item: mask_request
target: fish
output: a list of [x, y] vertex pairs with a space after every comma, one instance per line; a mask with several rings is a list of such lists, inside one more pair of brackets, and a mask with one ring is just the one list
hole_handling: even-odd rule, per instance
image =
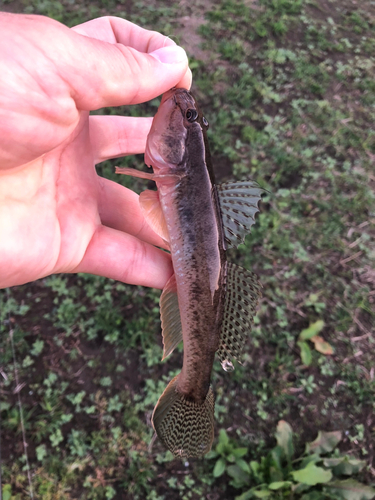
[[157, 191], [145, 190], [140, 195], [139, 201], [145, 219], [155, 232], [163, 238], [170, 250], [174, 272], [163, 290], [160, 300], [160, 308], [163, 342], [163, 359], [170, 355], [178, 344], [183, 340], [183, 365], [180, 373], [171, 380], [159, 399], [152, 416], [152, 425], [162, 443], [178, 458], [202, 457], [211, 449], [214, 437], [214, 395], [211, 383], [211, 375], [216, 354], [226, 372], [234, 369], [233, 360], [241, 361], [241, 353], [250, 331], [261, 294], [261, 285], [256, 274], [227, 261], [227, 249], [241, 244], [254, 222], [263, 190], [257, 183], [250, 180], [216, 183], [207, 137], [208, 123], [192, 94], [186, 89], [174, 88], [164, 93], [147, 138], [144, 163], [153, 168], [153, 173], [143, 172], [130, 168], [117, 168], [115, 172], [156, 181]]

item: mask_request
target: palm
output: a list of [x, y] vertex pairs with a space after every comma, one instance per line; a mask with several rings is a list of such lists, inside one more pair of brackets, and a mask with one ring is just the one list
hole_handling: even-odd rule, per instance
[[[75, 137], [72, 142], [67, 141], [28, 166], [28, 183], [22, 183], [19, 197], [23, 202], [24, 217], [20, 221], [22, 227], [14, 228], [21, 237], [16, 248], [17, 260], [25, 265], [30, 274], [26, 280], [31, 280], [56, 272], [73, 272], [82, 260], [87, 247], [96, 229], [101, 223], [98, 211], [98, 201], [99, 183], [94, 168], [92, 151], [88, 138], [88, 116], [82, 116], [79, 125], [74, 133]], [[29, 192], [31, 182], [34, 186], [33, 193]], [[17, 220], [16, 216], [11, 219]]]
[[[0, 122], [9, 140], [0, 144], [0, 258], [1, 262], [0, 287], [23, 283], [57, 272], [89, 272], [130, 282], [162, 287], [172, 271], [169, 256], [151, 245], [163, 246], [163, 242], [145, 223], [139, 207], [137, 195], [117, 184], [98, 177], [95, 171], [95, 164], [108, 158], [143, 152], [150, 123], [149, 119], [117, 117], [89, 116], [93, 100], [96, 107], [138, 102], [154, 97], [177, 83], [158, 82], [155, 89], [144, 89], [137, 80], [124, 89], [116, 83], [116, 79], [123, 81], [124, 75], [98, 74], [94, 71], [97, 60], [86, 68], [87, 83], [76, 69], [66, 74], [56, 64], [51, 66], [47, 79], [34, 72], [51, 59], [51, 54], [45, 53], [37, 45], [45, 23], [50, 27], [43, 18], [32, 18], [36, 25], [35, 30], [27, 31], [29, 56], [22, 69], [30, 80], [32, 99], [25, 101], [18, 118], [13, 120], [13, 109], [17, 86], [9, 93], [6, 86], [0, 87], [0, 96], [5, 92], [5, 107], [0, 111], [7, 119]], [[112, 19], [110, 23], [103, 18], [75, 28], [77, 32], [92, 34], [96, 38], [115, 42], [121, 28], [125, 38], [138, 38], [138, 50], [150, 49], [157, 50], [165, 40], [122, 20]], [[78, 35], [57, 24], [57, 35], [62, 35], [52, 50], [53, 54], [63, 45], [65, 58], [69, 48], [82, 44], [84, 50], [96, 50], [96, 40], [93, 48], [87, 43], [92, 40]], [[150, 60], [143, 68], [140, 63], [138, 68], [149, 85]], [[15, 64], [14, 74], [17, 74], [20, 54], [15, 53], [6, 64]], [[184, 76], [185, 86], [189, 85], [190, 75]], [[115, 60], [119, 54], [117, 50], [110, 54]], [[7, 18], [2, 28], [6, 29], [9, 23]], [[28, 67], [30, 56], [35, 64]], [[107, 73], [115, 66], [112, 60], [110, 66]], [[21, 86], [19, 96], [26, 93]], [[18, 25], [18, 32], [23, 32], [23, 27]], [[111, 48], [110, 44], [105, 44], [104, 50]], [[35, 57], [31, 54], [36, 45]], [[128, 74], [134, 77], [128, 68]]]

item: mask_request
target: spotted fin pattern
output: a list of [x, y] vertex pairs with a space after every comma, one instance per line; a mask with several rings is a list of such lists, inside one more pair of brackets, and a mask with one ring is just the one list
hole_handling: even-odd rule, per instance
[[217, 354], [224, 370], [231, 371], [234, 369], [232, 361], [234, 359], [240, 362], [243, 348], [252, 326], [254, 316], [258, 302], [261, 296], [261, 285], [258, 280], [257, 276], [253, 273], [233, 264], [228, 263], [226, 292], [224, 308], [224, 314], [219, 347]]
[[235, 182], [227, 182], [217, 186], [217, 190], [222, 216], [224, 231], [224, 235], [227, 248], [232, 247], [236, 247], [244, 241], [245, 235], [250, 233], [250, 230], [255, 221], [255, 214], [259, 212], [258, 203], [261, 199], [261, 195], [264, 191], [255, 181], [237, 181]]
[[169, 384], [161, 396], [153, 412], [152, 421], [153, 426], [158, 436], [163, 443], [175, 456], [184, 457], [200, 457], [206, 454], [211, 448], [214, 436], [214, 397], [212, 389], [210, 387], [204, 402], [200, 403], [188, 400], [185, 396], [178, 392], [178, 374]]
[[178, 344], [182, 341], [182, 331], [181, 320], [178, 302], [176, 279], [174, 274], [172, 275], [163, 290], [160, 300], [160, 312], [162, 328], [163, 343], [164, 347], [163, 352], [163, 359], [170, 355]]

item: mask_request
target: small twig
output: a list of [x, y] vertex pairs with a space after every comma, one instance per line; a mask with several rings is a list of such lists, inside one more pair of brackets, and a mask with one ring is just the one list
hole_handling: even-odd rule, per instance
[[355, 259], [361, 255], [364, 252], [360, 251], [351, 256], [344, 259], [340, 260], [340, 264], [342, 265], [345, 264], [350, 261]]
[[357, 319], [355, 315], [354, 314], [353, 319], [354, 321], [360, 329], [365, 335], [361, 337], [355, 337], [352, 339], [350, 340], [355, 341], [357, 340], [355, 339], [360, 339], [362, 338], [371, 336], [371, 332], [367, 330], [363, 324]]

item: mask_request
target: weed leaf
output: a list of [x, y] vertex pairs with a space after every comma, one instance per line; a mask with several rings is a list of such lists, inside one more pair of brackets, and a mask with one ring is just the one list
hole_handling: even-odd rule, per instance
[[2, 499], [5, 500], [11, 500], [12, 496], [11, 485], [9, 484], [4, 484], [2, 488]]
[[226, 462], [224, 458], [219, 458], [216, 462], [213, 472], [213, 476], [216, 478], [221, 476], [224, 472], [226, 467]]
[[342, 432], [340, 431], [327, 432], [319, 431], [317, 438], [312, 442], [306, 444], [306, 453], [314, 453], [319, 455], [323, 453], [327, 453], [331, 452], [342, 439]]
[[364, 485], [352, 479], [348, 479], [341, 481], [334, 481], [328, 485], [330, 493], [335, 495], [335, 498], [347, 500], [372, 500], [375, 496], [375, 489], [369, 486]]
[[235, 496], [235, 500], [249, 500], [253, 498], [254, 498], [254, 496], [252, 490], [249, 490], [236, 497]]
[[277, 430], [275, 436], [278, 444], [282, 449], [288, 461], [290, 461], [293, 456], [294, 452], [293, 443], [292, 436], [293, 438], [293, 432], [291, 427], [285, 420], [280, 420], [278, 423]]
[[325, 324], [323, 320], [319, 320], [314, 323], [310, 325], [307, 329], [302, 330], [299, 336], [299, 340], [308, 340], [317, 335], [323, 328]]
[[237, 448], [233, 449], [232, 453], [236, 458], [240, 458], [247, 454], [248, 449], [245, 447], [241, 447], [243, 448]]
[[317, 336], [312, 336], [310, 340], [314, 343], [315, 349], [319, 352], [325, 355], [332, 355], [334, 352], [333, 347], [322, 338], [323, 337]]
[[308, 366], [310, 366], [312, 361], [312, 353], [310, 348], [306, 341], [302, 341], [297, 342], [297, 343], [300, 348], [301, 362], [302, 360], [303, 365]]
[[253, 493], [256, 498], [267, 498], [271, 496], [273, 494], [268, 490], [258, 490], [260, 491], [256, 491]]
[[248, 464], [245, 460], [241, 459], [238, 459], [236, 462], [236, 463], [244, 472], [249, 474], [251, 473], [250, 468]]
[[269, 489], [273, 490], [277, 490], [282, 488], [291, 486], [292, 482], [288, 481], [276, 481], [278, 482], [273, 482], [268, 485]]
[[317, 484], [329, 482], [332, 478], [332, 472], [319, 467], [312, 463], [311, 462], [308, 466], [303, 469], [291, 472], [294, 480], [312, 486]]
[[335, 475], [352, 475], [357, 473], [361, 471], [365, 467], [366, 463], [365, 461], [356, 459], [352, 459], [347, 456], [343, 457], [326, 459], [323, 462], [325, 466], [331, 468]]

